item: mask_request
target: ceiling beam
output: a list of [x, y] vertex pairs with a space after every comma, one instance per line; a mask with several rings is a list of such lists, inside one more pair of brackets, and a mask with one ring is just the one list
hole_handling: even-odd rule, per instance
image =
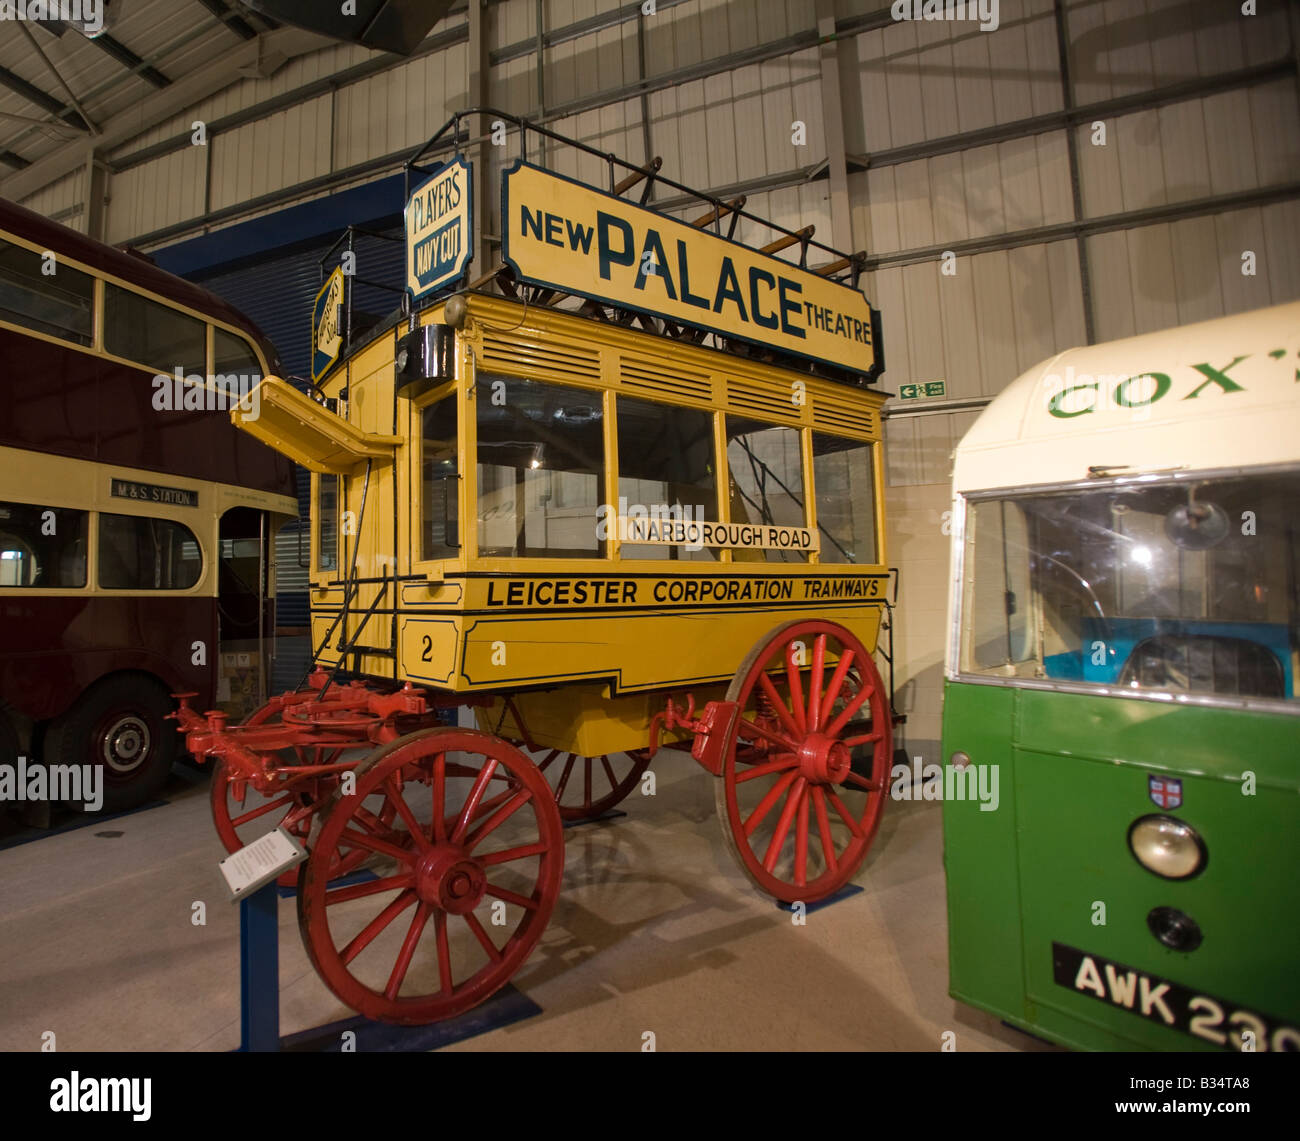
[[148, 94], [129, 109], [100, 125], [101, 135], [93, 140], [74, 140], [45, 155], [23, 170], [0, 180], [0, 196], [20, 201], [83, 166], [90, 146], [104, 153], [131, 140], [155, 125], [185, 111], [239, 81], [236, 68], [257, 64], [259, 44], [264, 52], [279, 51], [290, 59], [330, 46], [335, 42], [320, 35], [293, 28], [282, 28], [223, 52], [220, 57], [174, 81], [165, 89]]
[[76, 111], [45, 91], [5, 68], [0, 67], [0, 85], [10, 89], [41, 109], [84, 129], [89, 129]]
[[199, 3], [213, 15], [220, 20], [233, 32], [244, 40], [250, 40], [256, 38], [257, 32], [243, 17], [233, 10], [222, 0], [198, 0]]

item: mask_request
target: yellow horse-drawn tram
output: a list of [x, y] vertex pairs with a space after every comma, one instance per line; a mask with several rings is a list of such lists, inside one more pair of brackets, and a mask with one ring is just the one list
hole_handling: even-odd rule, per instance
[[[179, 715], [193, 754], [214, 759], [213, 803], [219, 834], [232, 851], [274, 823], [300, 835], [312, 850], [297, 883], [301, 931], [312, 962], [335, 995], [368, 1017], [399, 1023], [431, 1022], [467, 1010], [506, 983], [535, 947], [560, 890], [564, 821], [599, 817], [637, 788], [657, 749], [686, 749], [715, 780], [718, 816], [740, 865], [759, 889], [784, 902], [822, 900], [850, 881], [872, 845], [888, 790], [893, 710], [873, 655], [888, 605], [882, 496], [880, 319], [857, 286], [861, 262], [778, 226], [761, 246], [736, 240], [760, 226], [739, 201], [721, 202], [660, 177], [658, 160], [638, 169], [512, 116], [479, 109], [458, 114], [408, 164], [408, 295], [401, 313], [359, 341], [347, 344], [343, 274], [327, 281], [317, 308], [315, 398], [274, 377], [262, 382], [259, 418], [237, 423], [313, 471], [311, 598], [316, 667], [299, 691], [278, 697], [239, 727], [183, 707]], [[609, 171], [608, 190], [560, 177], [519, 159], [502, 175], [502, 266], [469, 282], [473, 169], [462, 155], [476, 114], [513, 125], [524, 156], [530, 139], [574, 148]], [[655, 182], [697, 203], [682, 221], [643, 206]], [[477, 729], [451, 723], [464, 707], [475, 710]], [[374, 879], [337, 882], [365, 864]], [[422, 165], [437, 150], [455, 153], [439, 166]]]

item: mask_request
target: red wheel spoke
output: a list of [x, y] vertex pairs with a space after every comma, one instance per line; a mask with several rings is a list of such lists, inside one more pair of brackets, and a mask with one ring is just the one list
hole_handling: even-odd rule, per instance
[[506, 849], [475, 857], [481, 865], [490, 866], [545, 853], [548, 849], [548, 845], [544, 842], [538, 842], [533, 844]]
[[824, 731], [827, 736], [833, 738], [837, 737], [846, 724], [861, 706], [874, 692], [874, 685], [864, 684], [855, 696], [848, 703], [845, 708]]
[[377, 835], [384, 836], [390, 833], [388, 826], [382, 819], [363, 806], [358, 806], [353, 815], [355, 820]]
[[232, 819], [233, 824], [238, 827], [256, 818], [266, 814], [278, 807], [292, 803], [294, 797], [290, 792], [275, 800], [271, 801], [238, 817]]
[[866, 734], [847, 738], [842, 742], [848, 747], [853, 748], [863, 744], [879, 742], [883, 737], [883, 733], [876, 732]]
[[587, 756], [584, 760], [584, 775], [585, 787], [583, 805], [584, 810], [589, 811], [592, 803], [592, 781], [593, 759]]
[[447, 915], [445, 911], [438, 910], [435, 914], [434, 920], [441, 993], [449, 995], [454, 991], [454, 985], [451, 971], [450, 952], [447, 929]]
[[525, 789], [517, 793], [506, 803], [501, 806], [485, 821], [466, 837], [463, 844], [466, 851], [470, 851], [486, 836], [532, 799], [532, 793]]
[[809, 732], [816, 732], [821, 722], [822, 689], [824, 681], [826, 634], [819, 634], [814, 643], [807, 715]]
[[795, 865], [795, 882], [797, 886], [805, 886], [807, 881], [807, 864], [809, 829], [809, 808], [811, 797], [805, 794], [800, 800], [796, 828]]
[[803, 735], [793, 719], [789, 709], [780, 696], [772, 680], [765, 672], [759, 675], [758, 684], [767, 698], [782, 725], [793, 739]]
[[461, 843], [463, 836], [474, 816], [476, 810], [490, 780], [498, 765], [497, 759], [488, 758], [468, 796], [457, 822], [455, 830], [450, 837], [450, 841], [457, 844]]
[[325, 897], [326, 907], [395, 889], [412, 887], [414, 883], [413, 874], [406, 872], [373, 880], [326, 890]]
[[472, 912], [467, 912], [462, 916], [485, 951], [494, 962], [501, 962], [502, 954], [492, 941], [487, 932]]
[[421, 902], [417, 908], [398, 955], [384, 992], [391, 1001], [397, 998], [417, 944], [422, 934], [431, 910], [430, 906]]
[[799, 776], [797, 769], [791, 769], [780, 777], [763, 797], [743, 826], [744, 835], [748, 838], [767, 815], [780, 797], [786, 790]]
[[446, 838], [444, 819], [446, 812], [445, 804], [446, 790], [446, 764], [445, 753], [439, 753], [434, 758], [433, 769], [432, 794], [433, 798], [432, 815], [433, 839], [435, 843], [445, 842]]
[[791, 642], [786, 646], [785, 655], [786, 676], [790, 692], [790, 710], [798, 730], [795, 736], [800, 737], [807, 733], [807, 721], [800, 669], [795, 660], [795, 643]]
[[558, 804], [562, 798], [573, 769], [576, 759], [575, 754], [569, 753], [567, 757], [562, 775], [555, 792], [555, 798]]
[[393, 804], [397, 813], [405, 823], [417, 849], [422, 852], [428, 850], [431, 846], [429, 839], [425, 834], [424, 829], [403, 797], [394, 773], [383, 783], [388, 792], [389, 802]]
[[757, 722], [746, 719], [742, 719], [740, 723], [740, 730], [742, 735], [746, 732], [751, 732], [755, 735], [777, 746], [785, 751], [797, 752], [798, 747], [797, 743], [789, 737], [780, 735], [768, 729]]
[[752, 767], [743, 772], [738, 772], [734, 779], [736, 784], [741, 783], [793, 767], [798, 764], [797, 758], [789, 753], [772, 761], [766, 762]]
[[817, 819], [818, 829], [828, 872], [834, 873], [837, 865], [833, 840], [823, 789], [819, 786], [813, 786], [812, 791], [812, 799]]
[[340, 839], [341, 844], [345, 842], [354, 847], [359, 847], [377, 854], [388, 855], [404, 863], [413, 862], [414, 856], [413, 852], [378, 837], [364, 834], [349, 828], [345, 828]]
[[880, 790], [881, 786], [880, 782], [875, 781], [871, 781], [856, 773], [851, 772], [846, 775], [845, 780], [865, 790], [872, 792], [876, 792]]
[[854, 650], [850, 648], [844, 648], [841, 653], [840, 659], [828, 685], [823, 699], [819, 716], [819, 724], [827, 724], [830, 718], [831, 712], [842, 691], [844, 682], [855, 656]]
[[529, 910], [536, 910], [538, 906], [538, 901], [523, 896], [504, 888], [488, 883], [485, 889], [486, 893], [507, 902], [512, 903]]
[[560, 754], [559, 750], [552, 749], [545, 758], [538, 766], [538, 771], [543, 772]]
[[610, 783], [611, 790], [617, 789], [619, 784], [607, 755], [601, 755], [600, 759], [606, 775]]
[[832, 790], [828, 790], [827, 795], [830, 801], [845, 822], [853, 836], [859, 838], [863, 835], [862, 829], [849, 812], [837, 794]]
[[783, 847], [796, 812], [803, 799], [807, 785], [806, 779], [800, 776], [793, 784], [788, 795], [762, 863], [770, 873], [773, 869]]
[[405, 909], [415, 903], [417, 898], [414, 889], [408, 888], [402, 892], [392, 901], [353, 938], [341, 952], [342, 961], [346, 964], [350, 963]]

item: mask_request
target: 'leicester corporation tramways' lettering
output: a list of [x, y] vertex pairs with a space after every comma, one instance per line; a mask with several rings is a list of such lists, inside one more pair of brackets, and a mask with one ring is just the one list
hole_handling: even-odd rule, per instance
[[742, 605], [769, 602], [819, 602], [881, 599], [883, 578], [879, 576], [773, 576], [769, 577], [680, 575], [674, 577], [588, 579], [584, 578], [488, 580], [486, 605], [493, 608], [526, 609], [561, 607], [656, 608], [675, 605]]

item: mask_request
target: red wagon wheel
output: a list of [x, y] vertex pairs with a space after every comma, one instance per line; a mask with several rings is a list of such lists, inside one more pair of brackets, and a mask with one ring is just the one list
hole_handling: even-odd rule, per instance
[[611, 810], [634, 790], [650, 763], [649, 750], [589, 757], [551, 748], [537, 760], [538, 771], [544, 774], [552, 785], [561, 818], [570, 822], [594, 819]]
[[[298, 893], [299, 923], [307, 953], [324, 982], [338, 998], [368, 1018], [399, 1024], [425, 1024], [457, 1015], [484, 1001], [514, 975], [540, 940], [558, 896], [563, 868], [563, 832], [551, 788], [516, 747], [481, 731], [448, 727], [415, 732], [377, 750], [358, 767], [356, 793], [337, 799], [322, 823]], [[385, 861], [373, 882], [329, 889], [333, 863], [358, 851]], [[368, 797], [383, 799], [397, 814], [390, 828], [362, 807]]]
[[850, 632], [831, 622], [810, 619], [783, 626], [749, 653], [729, 687], [726, 700], [739, 703], [741, 722], [715, 790], [718, 813], [731, 848], [742, 868], [760, 889], [784, 902], [812, 902], [833, 894], [853, 877], [871, 848], [888, 794], [892, 739], [890, 712], [882, 681], [869, 652]]

